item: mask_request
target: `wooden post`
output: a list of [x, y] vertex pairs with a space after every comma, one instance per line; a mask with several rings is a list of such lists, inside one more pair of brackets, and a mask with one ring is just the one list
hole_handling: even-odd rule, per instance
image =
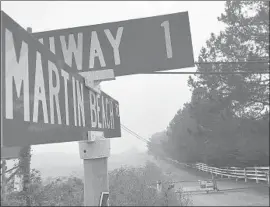
[[229, 180], [231, 176], [230, 177], [229, 167], [227, 167], [227, 173]]
[[254, 167], [255, 171], [256, 181], [256, 183], [260, 183], [259, 182], [257, 174], [258, 172], [257, 171], [257, 167], [256, 166]]
[[235, 167], [234, 171], [236, 179], [236, 182], [238, 182], [238, 180], [237, 169]]
[[245, 182], [247, 182], [247, 179], [246, 168], [244, 168], [244, 172]]
[[221, 177], [222, 178], [223, 178], [223, 174], [224, 172], [222, 168], [220, 168], [221, 175], [220, 173]]

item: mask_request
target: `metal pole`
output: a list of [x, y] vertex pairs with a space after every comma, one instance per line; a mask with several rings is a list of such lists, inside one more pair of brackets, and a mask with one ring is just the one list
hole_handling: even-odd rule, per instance
[[92, 131], [87, 133], [87, 141], [79, 142], [80, 158], [83, 159], [84, 177], [84, 206], [108, 206], [108, 200], [104, 201], [100, 200], [102, 199], [103, 192], [109, 193], [108, 167], [108, 158], [110, 155], [110, 140], [104, 138], [103, 133], [101, 136], [99, 132]]
[[109, 192], [108, 169], [108, 159], [110, 152], [110, 140], [97, 140], [93, 142], [89, 142], [85, 141], [79, 142], [80, 156], [83, 160], [84, 176], [84, 206], [99, 206], [101, 196], [102, 192]]

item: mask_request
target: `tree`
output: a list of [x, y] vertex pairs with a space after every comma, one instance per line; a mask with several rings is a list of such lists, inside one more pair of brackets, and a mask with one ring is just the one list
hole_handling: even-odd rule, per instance
[[157, 157], [162, 158], [166, 157], [166, 153], [162, 145], [166, 144], [165, 143], [168, 139], [166, 132], [167, 131], [162, 131], [164, 132], [159, 132], [152, 135], [147, 144], [148, 152], [149, 154], [155, 156], [157, 159]]
[[[269, 165], [269, 74], [264, 74], [248, 73], [250, 74], [213, 75], [201, 74], [194, 77], [189, 77], [188, 83], [192, 92], [191, 102], [185, 104], [183, 108], [177, 112], [167, 128], [168, 141], [162, 145], [164, 149], [171, 158], [184, 162], [204, 162], [212, 165], [223, 166], [229, 165], [240, 166], [244, 166], [258, 164]], [[262, 71], [269, 72], [269, 2], [261, 1], [227, 1], [225, 4], [225, 13], [220, 16], [218, 20], [226, 24], [226, 29], [217, 35], [212, 33], [210, 39], [206, 42], [206, 46], [201, 49], [199, 57], [198, 72], [236, 72], [247, 71], [251, 72]], [[206, 62], [226, 62], [221, 64], [203, 64]], [[232, 63], [231, 62], [243, 61], [250, 62], [240, 64]]]
[[[197, 113], [196, 118], [202, 125], [207, 125], [211, 126], [211, 132], [207, 134], [208, 138], [215, 136], [219, 140], [223, 147], [220, 152], [224, 151], [223, 156], [231, 156], [231, 162], [235, 161], [253, 164], [260, 162], [265, 164], [269, 163], [269, 126], [266, 126], [269, 121], [269, 74], [257, 74], [252, 73], [243, 75], [200, 75], [195, 78], [190, 78], [188, 83], [197, 97], [197, 99], [203, 100], [210, 107], [208, 111], [212, 113], [213, 117], [209, 119], [210, 114], [206, 115], [207, 110], [201, 110], [201, 114]], [[225, 5], [225, 14], [223, 14], [217, 19], [227, 25], [226, 30], [221, 32], [218, 36], [211, 34], [211, 38], [206, 43], [206, 47], [203, 47], [199, 56], [199, 62], [212, 62], [223, 61], [227, 62], [238, 61], [254, 61], [254, 63], [238, 64], [232, 64], [228, 63], [215, 65], [199, 64], [197, 71], [201, 72], [208, 71], [216, 72], [241, 71], [269, 71], [269, 2], [263, 1], [227, 1]], [[251, 158], [247, 159], [251, 153], [254, 159], [251, 163]], [[268, 63], [258, 63], [261, 61], [268, 61]], [[212, 122], [206, 123], [207, 120], [212, 120]], [[255, 154], [252, 152], [260, 152]], [[228, 153], [230, 150], [232, 154]]]
[[162, 173], [161, 169], [151, 162], [147, 162], [146, 165], [140, 168], [121, 168], [110, 172], [110, 205], [115, 206], [160, 206], [179, 205], [176, 196], [172, 191], [168, 192], [168, 186], [164, 186], [162, 193], [159, 195], [156, 189], [156, 181], [160, 180], [166, 183], [166, 178]]
[[31, 202], [29, 192], [30, 181], [31, 171], [30, 164], [31, 166], [31, 146], [26, 146], [22, 148], [20, 152], [19, 163], [18, 165], [19, 167], [18, 175], [22, 177], [23, 179], [23, 184], [22, 182], [23, 188], [24, 198], [27, 205], [30, 206], [31, 204]]
[[[211, 38], [206, 42], [206, 47], [202, 47], [199, 57], [199, 62], [210, 62], [223, 61], [227, 62], [240, 61], [255, 61], [254, 63], [238, 64], [229, 63], [208, 65], [206, 64], [199, 64], [197, 70], [201, 72], [210, 71], [214, 72], [243, 71], [269, 71], [269, 3], [265, 1], [227, 1], [225, 5], [225, 14], [220, 15], [222, 16], [217, 19], [228, 26], [219, 35], [211, 34]], [[235, 116], [258, 119], [268, 114], [269, 106], [269, 74], [262, 75], [251, 73], [243, 75], [199, 75], [193, 79], [190, 76], [189, 85], [194, 89], [202, 88], [207, 91], [209, 99], [214, 93], [215, 100], [228, 107], [233, 111]], [[267, 63], [258, 63], [261, 61], [268, 61]]]
[[198, 160], [197, 154], [198, 150], [196, 146], [197, 144], [195, 141], [195, 135], [197, 132], [197, 125], [196, 121], [189, 112], [190, 110], [191, 105], [187, 103], [186, 103], [182, 109], [180, 109], [170, 123], [167, 129], [167, 133], [169, 137], [167, 144], [165, 146], [168, 153], [172, 159], [175, 159], [180, 161], [189, 163], [190, 162], [194, 162]]

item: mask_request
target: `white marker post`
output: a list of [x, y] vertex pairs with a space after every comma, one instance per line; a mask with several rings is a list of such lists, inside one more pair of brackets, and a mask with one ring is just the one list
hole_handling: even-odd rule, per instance
[[[110, 155], [110, 140], [104, 138], [103, 132], [97, 131], [91, 131], [87, 133], [87, 141], [83, 141], [79, 142], [80, 158], [83, 159], [84, 175], [84, 206], [100, 206], [100, 199], [103, 192], [109, 192], [108, 167], [108, 158]], [[94, 75], [96, 71], [91, 72], [86, 74], [80, 74], [85, 76], [85, 83], [87, 87], [94, 88], [96, 92], [100, 93], [100, 87], [99, 85], [100, 81], [109, 80], [115, 79], [114, 76], [113, 70], [104, 70], [103, 74], [98, 71], [99, 76], [97, 77]]]

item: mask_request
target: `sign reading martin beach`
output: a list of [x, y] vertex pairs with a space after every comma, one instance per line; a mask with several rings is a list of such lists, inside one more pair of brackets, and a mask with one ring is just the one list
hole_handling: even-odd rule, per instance
[[[1, 136], [2, 145], [6, 147], [21, 146], [38, 144], [53, 143], [83, 140], [82, 136], [86, 135], [86, 131], [103, 131], [106, 138], [121, 137], [119, 107], [118, 102], [103, 92], [98, 93], [91, 89], [85, 87], [83, 79], [76, 70], [72, 70], [67, 59], [65, 57], [67, 64], [59, 58], [13, 20], [1, 10], [1, 108], [1, 115], [2, 119]], [[74, 44], [80, 42], [80, 34]], [[116, 48], [116, 44], [111, 38], [112, 44]], [[96, 57], [100, 52], [95, 50]], [[112, 49], [117, 57], [116, 51]]]
[[183, 12], [171, 14], [109, 23], [49, 31], [33, 33], [34, 36], [61, 59], [65, 61], [73, 70], [83, 75], [90, 71], [94, 71], [108, 69], [113, 69], [115, 76], [119, 76], [144, 73], [150, 73], [155, 71], [168, 70], [190, 67], [194, 67], [194, 61], [189, 20], [188, 12]]

